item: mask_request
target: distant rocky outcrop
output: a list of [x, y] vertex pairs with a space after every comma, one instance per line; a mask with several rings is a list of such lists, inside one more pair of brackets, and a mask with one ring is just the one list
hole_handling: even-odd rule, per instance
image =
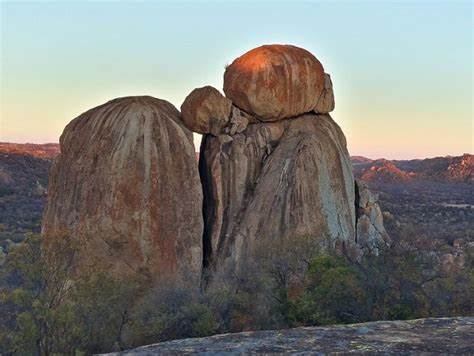
[[202, 218], [201, 214], [202, 196], [195, 156], [192, 135], [182, 124], [179, 111], [169, 102], [151, 97], [142, 96], [115, 99], [82, 114], [67, 125], [60, 139], [61, 151], [51, 171], [49, 186], [49, 197], [43, 220], [43, 230], [47, 238], [56, 232], [65, 230], [81, 241], [81, 264], [106, 268], [121, 274], [129, 274], [139, 271], [149, 276], [154, 281], [186, 278], [188, 284], [197, 286], [200, 279], [202, 259]]
[[359, 177], [362, 181], [371, 182], [389, 182], [397, 182], [408, 181], [412, 179], [414, 175], [399, 169], [393, 162], [384, 159], [380, 159], [375, 162], [369, 169], [365, 169], [360, 175]]
[[356, 180], [355, 185], [356, 209], [356, 237], [357, 243], [362, 249], [373, 253], [377, 253], [382, 244], [390, 244], [390, 239], [385, 229], [383, 222], [383, 215], [378, 202], [378, 196], [370, 191], [364, 182]]
[[396, 182], [425, 180], [445, 182], [459, 182], [474, 183], [474, 155], [467, 153], [461, 156], [449, 156], [423, 159], [405, 160], [392, 160], [380, 159], [374, 160], [363, 157], [351, 157], [354, 169], [354, 175], [364, 181], [369, 182], [389, 183]]
[[455, 318], [434, 318], [400, 321], [379, 321], [357, 324], [322, 327], [304, 327], [282, 330], [256, 331], [231, 334], [216, 335], [208, 337], [177, 340], [159, 343], [108, 355], [169, 355], [198, 354], [202, 355], [243, 354], [306, 354], [310, 355], [341, 354], [353, 354], [413, 355], [452, 354], [470, 355], [474, 354], [474, 346], [472, 342], [472, 336], [474, 332], [474, 317], [457, 317]]
[[22, 241], [27, 232], [39, 232], [41, 227], [41, 217], [46, 197], [46, 189], [48, 182], [48, 175], [53, 159], [59, 153], [59, 144], [32, 144], [0, 143], [0, 251], [7, 252], [18, 242]]
[[55, 143], [37, 144], [26, 143], [22, 144], [18, 143], [0, 142], [0, 154], [14, 154], [30, 156], [45, 159], [52, 159], [56, 157], [59, 153], [60, 149], [59, 144]]

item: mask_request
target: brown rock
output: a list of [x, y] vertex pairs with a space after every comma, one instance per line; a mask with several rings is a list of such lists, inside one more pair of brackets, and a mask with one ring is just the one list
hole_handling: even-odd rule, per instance
[[47, 234], [61, 230], [67, 230], [77, 239], [81, 240], [81, 268], [90, 264], [125, 275], [140, 271], [150, 276], [154, 281], [186, 278], [188, 285], [198, 285], [201, 273], [202, 257], [201, 245], [203, 224], [201, 214], [202, 194], [195, 157], [192, 135], [182, 124], [178, 110], [171, 104], [163, 100], [147, 96], [119, 98], [85, 112], [67, 125], [60, 139], [61, 153], [54, 163], [50, 176], [48, 199], [43, 221], [43, 232]]
[[232, 102], [226, 98], [216, 89], [211, 86], [205, 86], [205, 87], [194, 89], [186, 98], [181, 107], [182, 116], [184, 124], [192, 131], [202, 134], [211, 134], [216, 135], [220, 134], [225, 126], [227, 126], [231, 112]]
[[226, 133], [232, 136], [245, 130], [249, 123], [250, 117], [251, 116], [247, 115], [242, 111], [236, 107], [232, 105], [232, 111], [229, 122], [229, 126], [227, 127], [226, 128], [225, 133]]
[[325, 74], [325, 83], [324, 88], [320, 96], [314, 109], [315, 113], [328, 113], [334, 110], [335, 106], [335, 102], [332, 83], [331, 79], [329, 74]]
[[224, 91], [227, 97], [237, 106], [247, 112], [255, 115], [263, 121], [273, 121], [295, 116], [312, 111], [316, 106], [325, 86], [324, 70], [320, 62], [309, 51], [290, 45], [265, 45], [254, 49], [244, 54], [227, 67], [224, 76]]
[[204, 206], [205, 228], [204, 237], [205, 261], [212, 264], [219, 264], [225, 261], [237, 265], [244, 255], [251, 254], [256, 247], [257, 241], [269, 244], [281, 238], [295, 238], [311, 236], [318, 243], [331, 245], [342, 244], [355, 245], [355, 228], [354, 181], [344, 135], [335, 122], [327, 115], [308, 114], [297, 118], [270, 123], [251, 124], [241, 133], [233, 136], [223, 135], [215, 137], [208, 135], [203, 138], [200, 155], [200, 171], [204, 189]]

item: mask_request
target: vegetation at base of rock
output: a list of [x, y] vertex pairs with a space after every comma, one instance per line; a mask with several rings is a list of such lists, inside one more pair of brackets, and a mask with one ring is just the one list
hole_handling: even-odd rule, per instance
[[194, 290], [182, 285], [158, 285], [150, 289], [150, 281], [109, 275], [95, 268], [86, 274], [70, 278], [71, 269], [75, 262], [77, 247], [73, 238], [63, 235], [48, 239], [49, 245], [42, 244], [41, 236], [31, 235], [8, 256], [1, 275], [0, 334], [0, 353], [48, 355], [66, 353], [87, 354], [118, 350], [166, 340], [248, 330], [287, 328], [304, 325], [324, 325], [336, 323], [352, 323], [374, 320], [407, 319], [433, 316], [474, 315], [474, 264], [473, 251], [466, 251], [464, 266], [445, 270], [431, 251], [432, 245], [429, 240], [406, 229], [395, 237], [391, 248], [381, 248], [379, 255], [368, 254], [360, 259], [354, 259], [349, 252], [336, 254], [324, 252], [308, 244], [312, 239], [302, 237], [282, 240], [270, 248], [256, 250], [259, 258], [249, 258], [249, 263], [238, 271], [222, 271], [211, 276], [203, 290]]

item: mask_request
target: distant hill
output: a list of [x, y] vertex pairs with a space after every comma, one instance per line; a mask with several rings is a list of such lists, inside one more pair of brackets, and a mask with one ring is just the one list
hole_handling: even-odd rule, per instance
[[51, 159], [57, 156], [60, 152], [60, 148], [58, 143], [34, 144], [28, 143], [24, 144], [12, 143], [0, 142], [0, 154], [15, 154], [26, 155], [46, 159]]
[[49, 170], [53, 159], [59, 152], [59, 144], [28, 144], [0, 143], [0, 246], [4, 246], [12, 241], [21, 241], [25, 233], [29, 231], [39, 232], [42, 212], [46, 196]]
[[357, 156], [352, 158], [354, 175], [358, 178], [368, 182], [398, 182], [416, 180], [428, 180], [433, 181], [456, 182], [474, 183], [474, 155], [469, 154], [465, 154], [461, 156], [449, 156], [424, 159], [406, 160], [390, 160], [382, 159], [372, 160], [368, 158]]

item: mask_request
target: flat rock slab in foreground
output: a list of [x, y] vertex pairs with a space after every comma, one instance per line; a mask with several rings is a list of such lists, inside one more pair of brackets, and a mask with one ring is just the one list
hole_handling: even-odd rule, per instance
[[209, 337], [177, 340], [140, 347], [135, 349], [115, 354], [126, 355], [187, 354], [198, 353], [209, 355], [225, 354], [258, 353], [277, 353], [322, 354], [342, 352], [396, 354], [417, 354], [421, 352], [431, 354], [474, 354], [474, 317], [459, 317], [455, 318], [434, 318], [405, 321], [381, 321], [358, 324], [323, 327], [303, 327], [284, 330], [262, 331], [217, 335]]

